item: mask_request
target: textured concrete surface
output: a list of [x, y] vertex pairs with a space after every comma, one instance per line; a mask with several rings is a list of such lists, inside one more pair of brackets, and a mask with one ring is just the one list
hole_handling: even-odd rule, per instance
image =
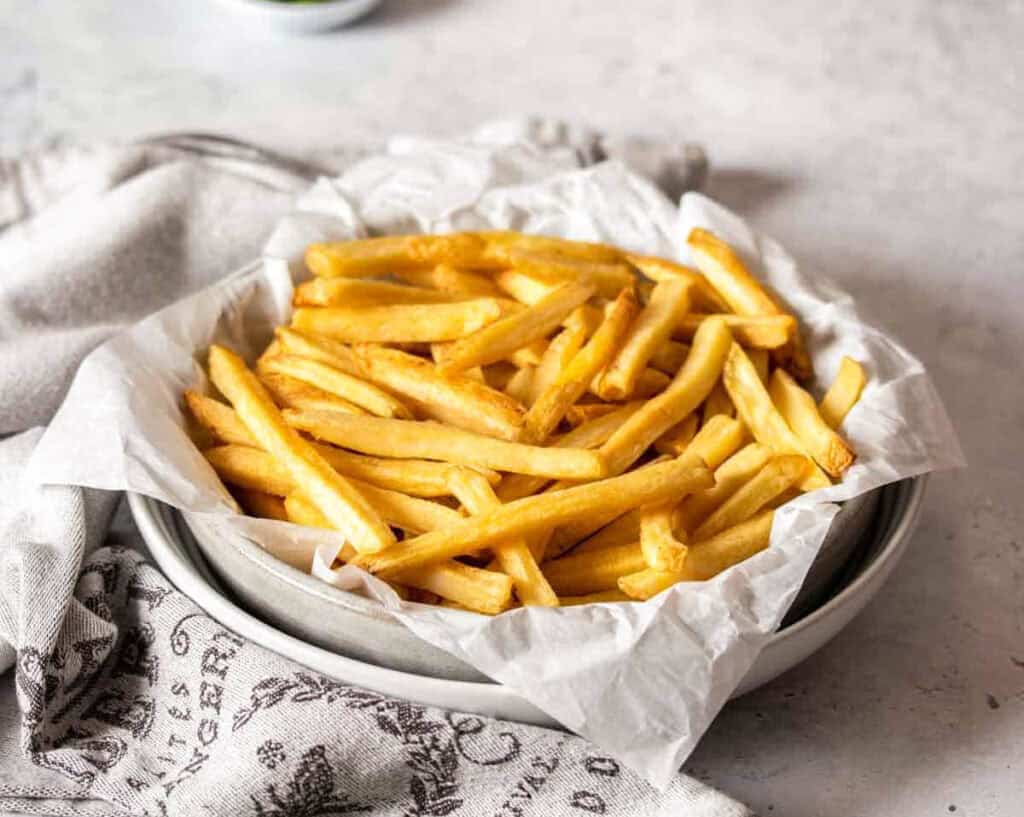
[[354, 29], [302, 40], [248, 28], [209, 0], [155, 0], [149, 3], [0, 0], [0, 153], [9, 155], [56, 142], [134, 136], [172, 129], [218, 130], [288, 149], [403, 132], [456, 133], [485, 119], [521, 113], [561, 115], [611, 130], [703, 141], [714, 164], [709, 191], [783, 241], [807, 268], [834, 277], [859, 297], [864, 313], [899, 336], [928, 363], [960, 430], [971, 468], [933, 480], [922, 527], [881, 598], [832, 644], [798, 669], [726, 709], [692, 760], [691, 770], [768, 815], [861, 817], [898, 814], [1012, 817], [1024, 811], [1024, 484], [1024, 387], [1020, 363], [1024, 336], [1024, 3], [913, 0], [871, 5], [858, 2], [707, 3], [652, 0], [613, 4], [563, 0], [391, 2]]

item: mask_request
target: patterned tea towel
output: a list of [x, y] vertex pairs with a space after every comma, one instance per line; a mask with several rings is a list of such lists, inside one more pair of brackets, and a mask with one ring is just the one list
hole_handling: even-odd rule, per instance
[[[116, 494], [70, 487], [36, 487], [21, 479], [25, 463], [58, 405], [83, 355], [120, 328], [208, 284], [257, 255], [270, 227], [317, 172], [336, 173], [366, 152], [350, 149], [299, 162], [225, 140], [185, 135], [128, 146], [64, 150], [0, 165], [0, 432], [14, 435], [0, 442], [0, 808], [20, 813], [67, 815], [414, 815], [421, 817], [452, 815], [688, 815], [692, 817], [739, 817], [749, 810], [683, 774], [662, 794], [577, 737], [559, 732], [419, 706], [323, 677], [239, 637], [209, 617], [145, 561], [140, 540]], [[497, 127], [526, 129], [542, 151], [562, 151], [568, 163], [591, 163], [610, 150], [675, 189], [692, 186], [705, 167], [700, 152], [627, 143], [616, 146], [554, 122]]]

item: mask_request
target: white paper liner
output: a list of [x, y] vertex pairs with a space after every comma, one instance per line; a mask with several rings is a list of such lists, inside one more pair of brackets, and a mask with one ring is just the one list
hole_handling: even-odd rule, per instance
[[[226, 540], [247, 537], [294, 565], [308, 566], [320, 545], [315, 574], [340, 587], [362, 587], [414, 633], [499, 681], [663, 788], [686, 758], [787, 612], [826, 534], [838, 502], [900, 479], [963, 463], [960, 449], [942, 404], [921, 364], [895, 341], [860, 321], [849, 297], [818, 276], [804, 277], [782, 248], [706, 197], [687, 193], [677, 209], [650, 183], [611, 161], [585, 170], [572, 169], [572, 156], [549, 157], [528, 142], [504, 142], [494, 133], [458, 142], [396, 140], [385, 154], [363, 162], [338, 179], [321, 179], [279, 224], [267, 246], [265, 261], [142, 321], [96, 350], [83, 364], [64, 404], [36, 450], [30, 468], [37, 481], [140, 492], [194, 514]], [[806, 330], [820, 386], [831, 381], [844, 354], [864, 363], [870, 382], [842, 429], [859, 454], [841, 484], [799, 498], [777, 511], [769, 549], [707, 582], [680, 584], [645, 603], [616, 603], [556, 609], [522, 608], [492, 618], [401, 601], [387, 585], [353, 568], [329, 569], [340, 535], [241, 516], [213, 471], [190, 441], [181, 407], [183, 389], [208, 387], [200, 362], [211, 342], [223, 343], [252, 359], [289, 315], [293, 279], [303, 279], [302, 251], [312, 241], [362, 236], [370, 232], [450, 231], [454, 229], [505, 228], [613, 243], [631, 250], [690, 262], [684, 238], [695, 225], [709, 228], [739, 249], [757, 273], [790, 302]]]

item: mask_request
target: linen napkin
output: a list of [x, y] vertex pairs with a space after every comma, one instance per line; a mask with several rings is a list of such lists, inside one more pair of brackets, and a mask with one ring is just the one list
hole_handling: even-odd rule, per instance
[[[111, 522], [119, 496], [80, 488], [29, 485], [20, 474], [41, 433], [35, 428], [0, 442], [0, 672], [15, 664], [0, 680], [0, 806], [29, 813], [92, 814], [421, 815], [683, 814], [713, 817], [750, 814], [736, 802], [681, 774], [663, 795], [573, 735], [410, 704], [317, 675], [225, 630], [176, 590], [141, 556], [138, 536], [122, 512]], [[184, 136], [156, 143], [69, 150], [0, 165], [0, 434], [47, 422], [82, 356], [119, 328], [215, 280], [257, 254], [269, 228], [318, 170], [336, 173], [365, 151], [338, 151], [298, 162], [226, 141]], [[490, 126], [496, 138], [511, 128], [525, 129], [541, 151], [562, 151], [567, 161], [586, 164], [616, 149], [598, 135], [546, 121]], [[623, 142], [617, 154], [672, 187], [690, 186], [705, 168], [700, 152]]]

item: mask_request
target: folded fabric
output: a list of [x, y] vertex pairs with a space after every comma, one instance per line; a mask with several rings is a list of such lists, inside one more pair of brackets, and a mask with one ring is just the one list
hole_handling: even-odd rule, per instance
[[[320, 676], [243, 639], [222, 627], [169, 584], [140, 554], [138, 537], [114, 494], [68, 487], [36, 487], [22, 480], [22, 469], [39, 437], [38, 428], [0, 442], [0, 672], [14, 664], [0, 679], [0, 807], [28, 813], [83, 814], [425, 815], [681, 814], [718, 817], [749, 814], [743, 806], [682, 774], [664, 795], [569, 734], [418, 706]], [[351, 149], [296, 163], [221, 140], [182, 136], [155, 144], [68, 150], [0, 166], [0, 390], [0, 434], [48, 421], [82, 356], [119, 328], [222, 276], [256, 255], [269, 229], [316, 167], [335, 172], [362, 153]], [[542, 149], [567, 151], [584, 163], [601, 157], [605, 149], [598, 137], [547, 122], [526, 126]], [[703, 171], [703, 156], [688, 150], [655, 151], [647, 144], [635, 154], [672, 184], [687, 184]]]

